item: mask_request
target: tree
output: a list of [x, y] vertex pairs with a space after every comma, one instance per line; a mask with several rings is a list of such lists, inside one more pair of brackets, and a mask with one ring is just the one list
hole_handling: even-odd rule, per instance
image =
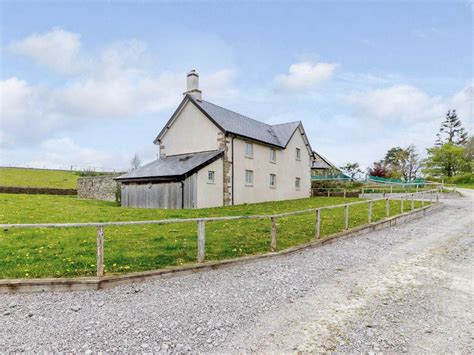
[[384, 161], [386, 167], [388, 171], [388, 176], [392, 178], [402, 178], [406, 181], [411, 181], [415, 179], [420, 168], [420, 164], [415, 145], [409, 145], [407, 148], [395, 147], [388, 150], [385, 156]]
[[405, 164], [405, 166], [403, 170], [404, 172], [404, 177], [406, 181], [411, 181], [416, 179], [421, 166], [419, 157], [416, 151], [416, 147], [413, 144], [408, 146], [405, 150], [407, 154]]
[[465, 153], [466, 159], [472, 163], [474, 160], [474, 136], [472, 136], [468, 138], [466, 143], [465, 146]]
[[461, 120], [457, 117], [456, 110], [448, 110], [445, 118], [441, 125], [437, 138], [435, 145], [437, 146], [441, 146], [447, 143], [458, 146], [465, 144], [468, 138], [468, 133], [462, 126]]
[[138, 154], [135, 154], [131, 161], [131, 170], [134, 170], [140, 167], [141, 165], [141, 160]]
[[358, 174], [362, 173], [362, 171], [358, 162], [353, 162], [355, 163], [348, 163], [341, 167], [340, 168], [343, 172], [351, 178], [351, 180], [355, 180], [354, 179]]
[[445, 177], [443, 176], [451, 177], [463, 172], [467, 173], [471, 172], [471, 163], [467, 158], [466, 160], [465, 148], [461, 146], [458, 146], [452, 143], [446, 143], [441, 146], [437, 146], [427, 149], [428, 156], [424, 162], [424, 173], [437, 177]]
[[388, 177], [389, 173], [389, 172], [383, 160], [378, 162], [374, 162], [373, 167], [368, 169], [368, 174], [371, 176], [386, 178]]

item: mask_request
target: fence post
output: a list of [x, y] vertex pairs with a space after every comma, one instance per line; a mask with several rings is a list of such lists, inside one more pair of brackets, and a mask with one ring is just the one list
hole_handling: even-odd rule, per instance
[[271, 251], [274, 252], [276, 251], [276, 246], [277, 248], [276, 241], [276, 219], [275, 217], [271, 217]]
[[389, 217], [390, 215], [390, 203], [389, 198], [386, 198], [386, 217]]
[[316, 238], [320, 238], [320, 234], [321, 218], [321, 211], [322, 210], [318, 209], [316, 211]]
[[420, 191], [419, 190], [419, 184], [416, 184], [416, 192]]
[[368, 223], [372, 223], [372, 202], [371, 200], [368, 204]]
[[401, 204], [401, 213], [405, 212], [404, 211], [404, 197], [402, 194], [400, 198]]
[[411, 197], [411, 210], [414, 210], [414, 195], [412, 192]]
[[104, 233], [103, 226], [98, 224], [97, 229], [97, 277], [100, 277], [99, 278], [103, 276], [104, 263]]
[[366, 189], [362, 188], [362, 195], [364, 195], [365, 190]]
[[439, 201], [439, 191], [436, 191], [436, 203], [440, 202]]
[[433, 202], [432, 203], [433, 200], [433, 191], [431, 191], [430, 194], [430, 206]]
[[346, 198], [346, 189], [344, 189], [343, 192], [343, 197]]
[[349, 206], [347, 203], [345, 206], [345, 228], [343, 229], [348, 230], [349, 228]]
[[205, 258], [205, 221], [199, 219], [198, 224], [198, 252], [197, 259], [198, 263], [200, 263], [204, 262]]
[[393, 191], [393, 185], [390, 185], [390, 192], [392, 195]]
[[421, 199], [422, 201], [421, 202], [423, 208], [425, 204], [425, 199], [424, 201], [425, 195], [424, 197], [425, 193], [423, 192], [421, 192]]
[[330, 189], [328, 187], [328, 196], [326, 197], [330, 197]]

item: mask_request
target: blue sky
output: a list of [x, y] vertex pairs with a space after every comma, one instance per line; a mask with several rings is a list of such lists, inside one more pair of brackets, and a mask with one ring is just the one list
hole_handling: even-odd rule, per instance
[[339, 165], [358, 160], [364, 167], [381, 157], [389, 147], [416, 144], [421, 155], [433, 141], [443, 115], [450, 108], [455, 108], [470, 131], [473, 119], [473, 5], [470, 1], [412, 2], [391, 1], [295, 2], [148, 2], [7, 2], [1, 2], [1, 53], [0, 92], [2, 97], [0, 136], [0, 163], [53, 167], [88, 166], [122, 169], [127, 167], [132, 156], [137, 152], [145, 162], [154, 159], [158, 151], [152, 142], [181, 99], [187, 70], [194, 68], [199, 71], [203, 98], [252, 117], [269, 123], [302, 120], [314, 148]]

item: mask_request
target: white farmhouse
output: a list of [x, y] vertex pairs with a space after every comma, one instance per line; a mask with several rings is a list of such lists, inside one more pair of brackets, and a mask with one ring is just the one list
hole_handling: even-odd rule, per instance
[[204, 100], [198, 84], [199, 78], [197, 71], [193, 70], [187, 74], [187, 90], [181, 103], [154, 141], [160, 148], [160, 158], [146, 165], [116, 178], [122, 183], [121, 206], [155, 208], [201, 208], [310, 197], [311, 168], [314, 155], [303, 127], [300, 121], [274, 125], [270, 125], [247, 117]]

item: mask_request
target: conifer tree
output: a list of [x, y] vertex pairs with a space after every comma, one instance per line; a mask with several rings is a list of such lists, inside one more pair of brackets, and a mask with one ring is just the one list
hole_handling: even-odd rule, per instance
[[456, 110], [448, 110], [445, 118], [441, 125], [437, 138], [435, 145], [440, 146], [449, 143], [456, 146], [460, 146], [464, 145], [467, 141], [468, 137], [468, 133], [463, 127], [461, 122], [459, 118], [457, 117]]

